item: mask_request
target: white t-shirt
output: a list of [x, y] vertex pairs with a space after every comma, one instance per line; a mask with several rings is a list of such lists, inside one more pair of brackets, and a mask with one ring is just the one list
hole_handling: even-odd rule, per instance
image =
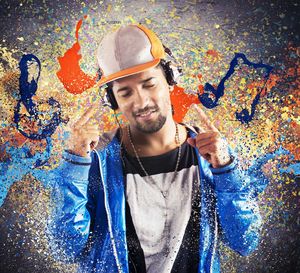
[[129, 205], [132, 219], [137, 235], [144, 253], [147, 273], [170, 273], [179, 250], [184, 236], [187, 225], [191, 215], [193, 196], [193, 192], [198, 192], [199, 186], [199, 170], [196, 157], [193, 153], [193, 149], [186, 142], [181, 146], [182, 152], [175, 181], [173, 181], [174, 173], [178, 155], [178, 148], [158, 156], [148, 157], [143, 157], [140, 159], [144, 167], [151, 178], [147, 177], [138, 162], [136, 158], [129, 155], [125, 152], [123, 158], [125, 166], [126, 184], [126, 199]]

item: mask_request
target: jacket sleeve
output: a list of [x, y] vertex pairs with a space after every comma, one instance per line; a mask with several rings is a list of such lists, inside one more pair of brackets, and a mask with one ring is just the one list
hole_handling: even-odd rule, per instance
[[248, 255], [258, 246], [260, 233], [262, 222], [256, 198], [255, 185], [257, 185], [256, 178], [238, 168], [236, 159], [234, 159], [232, 163], [222, 168], [215, 169], [210, 166], [210, 169], [213, 175], [213, 180], [212, 182], [216, 197], [216, 201], [217, 213], [219, 221], [219, 226], [221, 230], [220, 236], [225, 244], [242, 255]]
[[50, 215], [47, 227], [47, 233], [49, 237], [50, 250], [55, 258], [67, 262], [75, 262], [87, 247], [90, 232], [91, 232], [91, 217], [94, 213], [95, 207], [91, 198], [89, 198], [88, 188], [89, 182], [89, 172], [93, 159], [77, 156], [64, 151], [62, 160], [58, 168], [52, 172], [52, 188], [50, 206]]

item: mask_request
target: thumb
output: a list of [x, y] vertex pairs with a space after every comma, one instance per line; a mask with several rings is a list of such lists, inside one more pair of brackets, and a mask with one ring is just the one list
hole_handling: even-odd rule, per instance
[[188, 145], [189, 143], [192, 147], [196, 147], [196, 140], [190, 137], [187, 139]]

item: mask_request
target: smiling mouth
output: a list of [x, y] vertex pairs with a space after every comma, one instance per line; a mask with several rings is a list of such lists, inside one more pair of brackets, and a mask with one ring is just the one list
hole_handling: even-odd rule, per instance
[[136, 117], [146, 117], [157, 111], [158, 110], [156, 110], [152, 109], [154, 110], [150, 110], [148, 111], [143, 113], [135, 114]]

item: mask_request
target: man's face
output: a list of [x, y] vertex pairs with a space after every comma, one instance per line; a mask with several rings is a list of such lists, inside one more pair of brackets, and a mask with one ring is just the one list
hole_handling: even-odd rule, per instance
[[158, 67], [152, 68], [140, 73], [117, 80], [113, 82], [113, 92], [118, 104], [120, 110], [128, 120], [131, 126], [144, 133], [153, 133], [158, 131], [162, 128], [166, 121], [167, 117], [171, 112], [170, 94], [169, 93], [170, 89], [163, 72], [161, 68]]

